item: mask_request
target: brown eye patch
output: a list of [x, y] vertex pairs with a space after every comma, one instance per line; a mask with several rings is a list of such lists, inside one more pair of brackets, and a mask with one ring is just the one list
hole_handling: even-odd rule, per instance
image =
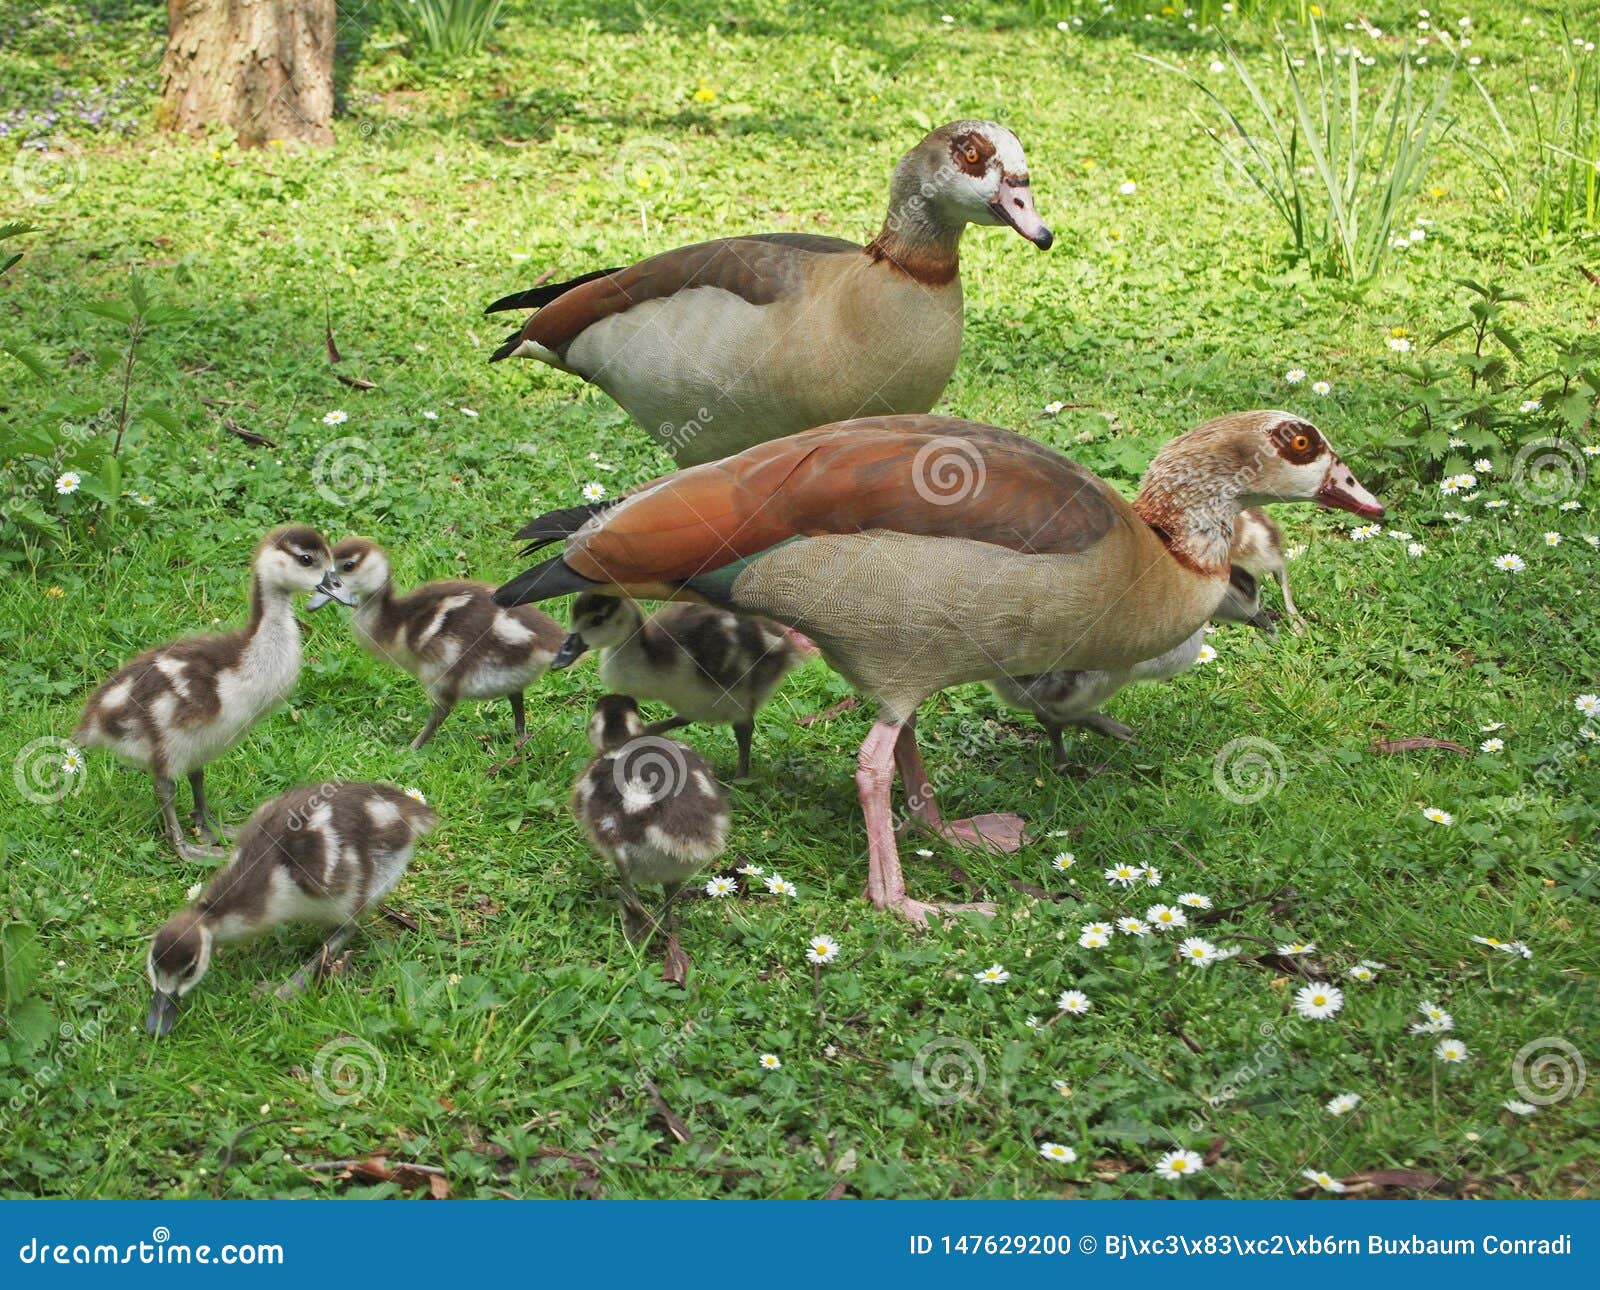
[[995, 154], [995, 147], [992, 141], [980, 134], [964, 134], [956, 138], [951, 145], [953, 158], [958, 167], [970, 175], [980, 176], [986, 171], [990, 158]]
[[1271, 433], [1271, 439], [1279, 455], [1293, 464], [1306, 464], [1316, 459], [1324, 450], [1323, 440], [1315, 427], [1303, 421], [1286, 421], [1276, 426]]

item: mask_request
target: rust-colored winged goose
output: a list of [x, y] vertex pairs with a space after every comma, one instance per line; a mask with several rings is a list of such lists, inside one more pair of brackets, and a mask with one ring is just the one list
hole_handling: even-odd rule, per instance
[[727, 238], [672, 250], [634, 264], [507, 296], [486, 311], [533, 308], [538, 311], [492, 356], [533, 358], [600, 386], [682, 466], [712, 461], [763, 441], [850, 417], [928, 411], [944, 391], [958, 359], [963, 328], [958, 246], [966, 224], [1007, 225], [1043, 249], [1054, 239], [1035, 211], [1026, 160], [1015, 134], [994, 122], [962, 119], [930, 132], [895, 168], [883, 230], [866, 246], [833, 237], [784, 233]]
[[204, 789], [204, 767], [227, 751], [252, 726], [289, 696], [302, 667], [301, 635], [291, 602], [296, 593], [314, 593], [344, 600], [348, 597], [333, 569], [332, 554], [323, 536], [308, 527], [288, 526], [270, 532], [257, 546], [252, 564], [251, 614], [247, 627], [233, 632], [182, 638], [139, 655], [106, 679], [90, 697], [74, 736], [80, 744], [106, 749], [152, 775], [166, 836], [181, 858], [198, 861], [223, 854], [219, 846], [196, 846], [185, 839], [176, 814], [174, 779], [186, 775], [192, 788], [195, 828], [221, 845], [227, 835], [211, 814]]
[[942, 417], [893, 416], [820, 427], [661, 478], [580, 522], [572, 510], [537, 519], [522, 532], [539, 543], [568, 526], [563, 552], [499, 588], [496, 600], [509, 606], [588, 589], [646, 598], [695, 598], [794, 627], [815, 641], [827, 662], [880, 707], [859, 753], [857, 781], [869, 842], [868, 897], [920, 924], [936, 908], [908, 897], [895, 844], [891, 789], [897, 763], [915, 813], [925, 825], [963, 842], [1020, 846], [1022, 821], [1013, 815], [941, 822], [917, 748], [913, 723], [920, 702], [946, 686], [1051, 670], [1128, 668], [1181, 644], [1215, 612], [1228, 586], [1233, 520], [1241, 508], [1269, 501], [1312, 500], [1367, 516], [1382, 512], [1314, 426], [1289, 412], [1257, 411], [1217, 418], [1171, 442], [1157, 454], [1131, 507], [1111, 486], [1056, 451], [1006, 430]]
[[260, 806], [240, 833], [233, 857], [209, 882], [193, 904], [173, 915], [154, 937], [147, 958], [147, 975], [154, 992], [146, 1029], [164, 1037], [177, 1021], [179, 1002], [207, 972], [215, 943], [252, 938], [286, 922], [311, 923], [332, 929], [317, 954], [276, 993], [285, 999], [304, 986], [311, 974], [354, 935], [358, 919], [399, 882], [409, 863], [416, 841], [436, 824], [435, 812], [415, 796], [389, 784], [334, 782], [294, 789]]
[[[415, 750], [428, 743], [459, 699], [509, 699], [519, 742], [526, 736], [523, 690], [548, 669], [565, 636], [555, 620], [532, 606], [506, 609], [493, 603], [491, 585], [455, 580], [429, 582], [404, 595], [395, 595], [387, 553], [369, 538], [345, 538], [333, 548], [334, 566], [353, 605], [352, 626], [363, 648], [416, 677], [433, 703], [432, 712], [410, 746]], [[327, 601], [320, 593], [307, 606], [315, 610]]]
[[677, 716], [645, 727], [648, 734], [660, 734], [694, 723], [732, 725], [738, 749], [737, 777], [748, 777], [755, 716], [790, 669], [801, 662], [800, 650], [778, 624], [698, 604], [663, 605], [646, 619], [632, 600], [587, 592], [576, 599], [572, 608], [571, 631], [551, 667], [571, 666], [590, 646], [602, 649], [599, 677], [608, 690], [644, 701], [658, 701], [672, 707]]

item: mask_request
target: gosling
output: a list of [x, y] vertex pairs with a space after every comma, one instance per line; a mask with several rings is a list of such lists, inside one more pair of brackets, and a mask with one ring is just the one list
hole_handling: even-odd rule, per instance
[[660, 734], [694, 723], [731, 724], [738, 747], [737, 779], [748, 778], [755, 717], [787, 673], [801, 662], [801, 652], [781, 627], [769, 621], [694, 604], [669, 604], [645, 618], [634, 601], [586, 592], [574, 601], [570, 632], [551, 666], [558, 669], [572, 665], [591, 646], [602, 649], [599, 677], [608, 690], [644, 701], [659, 701], [674, 709], [675, 717], [646, 726], [646, 734]]
[[[353, 537], [342, 540], [332, 549], [335, 568], [354, 605], [351, 625], [364, 650], [406, 671], [418, 680], [434, 705], [425, 724], [410, 745], [413, 750], [427, 745], [459, 699], [509, 699], [518, 746], [527, 738], [523, 691], [550, 667], [564, 638], [560, 625], [533, 605], [504, 609], [492, 601], [492, 585], [457, 580], [429, 582], [403, 596], [395, 596], [388, 557], [380, 546], [366, 538]], [[319, 595], [308, 604], [313, 611], [328, 602]]]
[[147, 975], [154, 993], [145, 1028], [158, 1038], [169, 1033], [179, 1017], [179, 1003], [208, 972], [215, 943], [253, 938], [284, 922], [312, 923], [333, 929], [315, 956], [276, 992], [285, 999], [302, 989], [311, 975], [355, 934], [357, 920], [402, 879], [418, 840], [437, 824], [437, 814], [416, 795], [388, 784], [333, 782], [294, 789], [260, 806], [240, 834], [232, 859], [213, 877], [193, 904], [173, 915], [155, 935], [147, 957]]
[[[705, 759], [683, 743], [648, 734], [632, 696], [606, 695], [597, 702], [587, 730], [597, 756], [575, 780], [570, 809], [595, 850], [616, 867], [625, 934], [632, 942], [648, 939], [659, 921], [673, 929], [673, 902], [683, 884], [723, 854], [729, 820], [728, 798]], [[659, 920], [650, 914], [636, 890], [639, 884], [661, 884], [665, 896]]]
[[1294, 632], [1299, 633], [1305, 629], [1305, 620], [1296, 607], [1290, 588], [1286, 570], [1287, 559], [1283, 544], [1281, 530], [1262, 508], [1250, 508], [1240, 513], [1236, 519], [1234, 537], [1230, 558], [1234, 564], [1243, 566], [1260, 581], [1271, 575], [1281, 588], [1285, 611]]
[[[252, 563], [251, 613], [247, 627], [233, 632], [183, 638], [141, 654], [113, 673], [90, 696], [74, 736], [81, 745], [106, 749], [152, 776], [166, 838], [182, 859], [200, 861], [220, 856], [228, 835], [212, 815], [205, 795], [204, 770], [292, 693], [302, 667], [301, 634], [291, 601], [299, 592], [346, 601], [348, 597], [333, 569], [333, 556], [324, 537], [308, 527], [287, 526], [267, 534], [257, 546]], [[186, 775], [192, 791], [194, 828], [216, 845], [194, 845], [187, 840], [176, 816], [174, 779]]]

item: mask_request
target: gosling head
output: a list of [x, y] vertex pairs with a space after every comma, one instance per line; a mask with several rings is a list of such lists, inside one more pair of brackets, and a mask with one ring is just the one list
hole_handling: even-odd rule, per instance
[[180, 1000], [198, 983], [208, 970], [213, 944], [213, 932], [198, 910], [186, 909], [174, 915], [157, 933], [152, 942], [147, 959], [147, 975], [153, 990], [153, 996], [146, 1022], [147, 1032], [160, 1038], [169, 1033], [178, 1020]]
[[636, 701], [630, 695], [604, 695], [597, 701], [588, 726], [589, 739], [596, 752], [605, 753], [623, 746], [644, 734], [645, 727]]
[[379, 592], [389, 583], [391, 575], [387, 554], [378, 544], [366, 538], [351, 537], [342, 540], [333, 547], [331, 557], [334, 575], [349, 599], [340, 598], [331, 591], [319, 591], [307, 604], [309, 611], [318, 609], [333, 599], [341, 599], [342, 603], [358, 607]]
[[577, 597], [573, 604], [569, 634], [550, 665], [553, 670], [565, 668], [576, 662], [589, 648], [609, 648], [622, 644], [637, 632], [642, 622], [642, 614], [633, 602], [622, 598], [586, 591]]
[[1016, 134], [991, 120], [957, 120], [933, 131], [900, 160], [895, 172], [889, 217], [891, 229], [897, 222], [933, 224], [957, 232], [967, 223], [1008, 226], [1043, 250], [1053, 244], [1053, 235], [1034, 209], [1027, 162]]
[[258, 545], [254, 563], [255, 575], [261, 590], [285, 594], [312, 593], [350, 603], [333, 569], [332, 553], [325, 539], [313, 529], [305, 526], [291, 525], [272, 530]]

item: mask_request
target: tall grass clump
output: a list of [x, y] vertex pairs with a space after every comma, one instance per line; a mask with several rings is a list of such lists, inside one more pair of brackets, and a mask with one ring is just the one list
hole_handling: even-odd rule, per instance
[[456, 57], [479, 52], [497, 23], [504, 5], [504, 0], [392, 0], [391, 11], [395, 21], [412, 45], [448, 57]]
[[1409, 63], [1402, 61], [1376, 96], [1362, 87], [1363, 58], [1353, 46], [1335, 55], [1315, 21], [1311, 23], [1314, 57], [1299, 60], [1281, 39], [1282, 85], [1269, 87], [1288, 99], [1288, 111], [1280, 110], [1268, 88], [1229, 44], [1223, 45], [1228, 64], [1248, 104], [1236, 109], [1208, 85], [1182, 69], [1155, 59], [1147, 60], [1185, 77], [1222, 113], [1226, 129], [1201, 121], [1220, 148], [1225, 177], [1262, 195], [1281, 218], [1292, 239], [1296, 256], [1309, 262], [1316, 272], [1362, 281], [1378, 273], [1406, 207], [1420, 187], [1440, 130], [1454, 69], [1438, 76], [1430, 93], [1423, 88]]

